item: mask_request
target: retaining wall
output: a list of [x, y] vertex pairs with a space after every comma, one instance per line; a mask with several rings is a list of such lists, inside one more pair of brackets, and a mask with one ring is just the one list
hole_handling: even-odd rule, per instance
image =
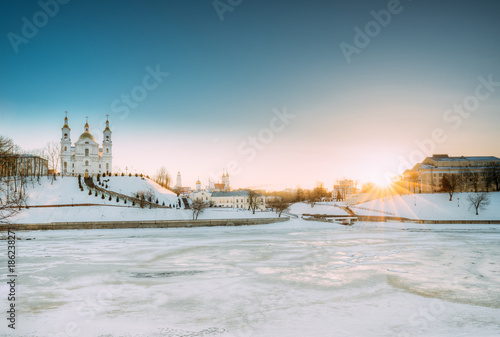
[[77, 222], [62, 222], [42, 223], [20, 224], [0, 224], [0, 230], [5, 230], [9, 228], [19, 231], [20, 230], [62, 230], [85, 229], [111, 229], [134, 228], [165, 228], [198, 227], [231, 226], [256, 225], [267, 224], [287, 221], [290, 219], [286, 217], [284, 218], [252, 218], [224, 219], [190, 220], [168, 220], [146, 221], [121, 221]]

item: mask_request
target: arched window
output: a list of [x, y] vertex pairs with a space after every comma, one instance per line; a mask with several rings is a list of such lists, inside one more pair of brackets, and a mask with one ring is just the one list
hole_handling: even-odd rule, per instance
[[64, 151], [67, 151], [67, 146], [65, 146], [64, 149]]
[[109, 163], [106, 163], [106, 170], [109, 171]]
[[109, 136], [106, 136], [106, 141], [109, 142]]
[[85, 166], [89, 166], [89, 161], [85, 161]]
[[67, 169], [67, 162], [64, 162], [64, 171], [68, 170]]
[[64, 136], [65, 141], [68, 137], [68, 135], [66, 132], [64, 135]]
[[85, 156], [89, 156], [89, 149], [85, 149]]
[[106, 149], [106, 153], [109, 153], [109, 149], [107, 147]]

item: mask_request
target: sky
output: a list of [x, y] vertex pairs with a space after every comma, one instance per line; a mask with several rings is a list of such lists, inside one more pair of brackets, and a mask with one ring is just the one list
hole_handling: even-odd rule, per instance
[[64, 115], [67, 110], [73, 142], [78, 140], [88, 115], [91, 131], [100, 142], [107, 114], [113, 131], [113, 170], [151, 174], [164, 165], [174, 179], [180, 170], [184, 184], [193, 188], [198, 177], [206, 186], [209, 177], [217, 181], [224, 170], [229, 171], [232, 188], [247, 187], [274, 189], [301, 187], [310, 188], [320, 181], [330, 188], [337, 179], [345, 177], [381, 182], [433, 154], [500, 156], [498, 129], [500, 122], [500, 1], [415, 1], [254, 0], [180, 1], [114, 1], [52, 0], [30, 1], [2, 0], [0, 6], [0, 135], [10, 137], [25, 150], [42, 147], [48, 142], [60, 142]]

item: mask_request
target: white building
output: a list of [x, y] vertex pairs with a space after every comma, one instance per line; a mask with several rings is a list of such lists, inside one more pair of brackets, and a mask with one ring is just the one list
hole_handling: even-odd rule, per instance
[[[249, 190], [244, 190], [242, 191], [220, 192], [199, 191], [192, 193], [190, 197], [193, 201], [196, 200], [201, 200], [205, 202], [211, 203], [213, 206], [218, 207], [239, 208], [244, 209], [250, 209]], [[262, 210], [262, 211], [266, 209], [266, 196], [259, 194], [257, 196], [257, 209]]]
[[110, 174], [112, 171], [112, 148], [111, 131], [109, 127], [109, 121], [106, 119], [106, 126], [103, 132], [103, 142], [101, 148], [89, 131], [89, 126], [88, 121], [84, 126], [84, 131], [79, 137], [73, 146], [71, 138], [71, 130], [68, 123], [67, 115], [64, 120], [64, 126], [62, 127], [61, 150], [61, 175], [74, 175], [91, 176], [106, 173]]

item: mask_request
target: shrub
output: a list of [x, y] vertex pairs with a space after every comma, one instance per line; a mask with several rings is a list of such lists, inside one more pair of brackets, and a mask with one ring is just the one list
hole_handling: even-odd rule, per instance
[[133, 176], [131, 175], [133, 174], [129, 173], [129, 177]]
[[103, 193], [101, 199], [105, 200], [103, 199], [105, 199], [105, 195]]
[[124, 198], [124, 204], [128, 203], [127, 202], [126, 198], [125, 200]]
[[111, 201], [112, 200], [111, 193], [109, 196], [109, 201]]
[[88, 195], [92, 195], [92, 192], [89, 188], [89, 191]]
[[162, 206], [165, 206], [165, 202], [164, 203], [163, 201]]
[[95, 197], [97, 197], [98, 196], [97, 189], [95, 192]]
[[135, 173], [135, 177], [138, 177], [138, 175], [139, 174]]
[[156, 200], [156, 204], [160, 203], [159, 202], [157, 198]]
[[124, 176], [124, 173], [122, 172], [121, 176]]
[[119, 197], [117, 195], [116, 202], [119, 202]]

